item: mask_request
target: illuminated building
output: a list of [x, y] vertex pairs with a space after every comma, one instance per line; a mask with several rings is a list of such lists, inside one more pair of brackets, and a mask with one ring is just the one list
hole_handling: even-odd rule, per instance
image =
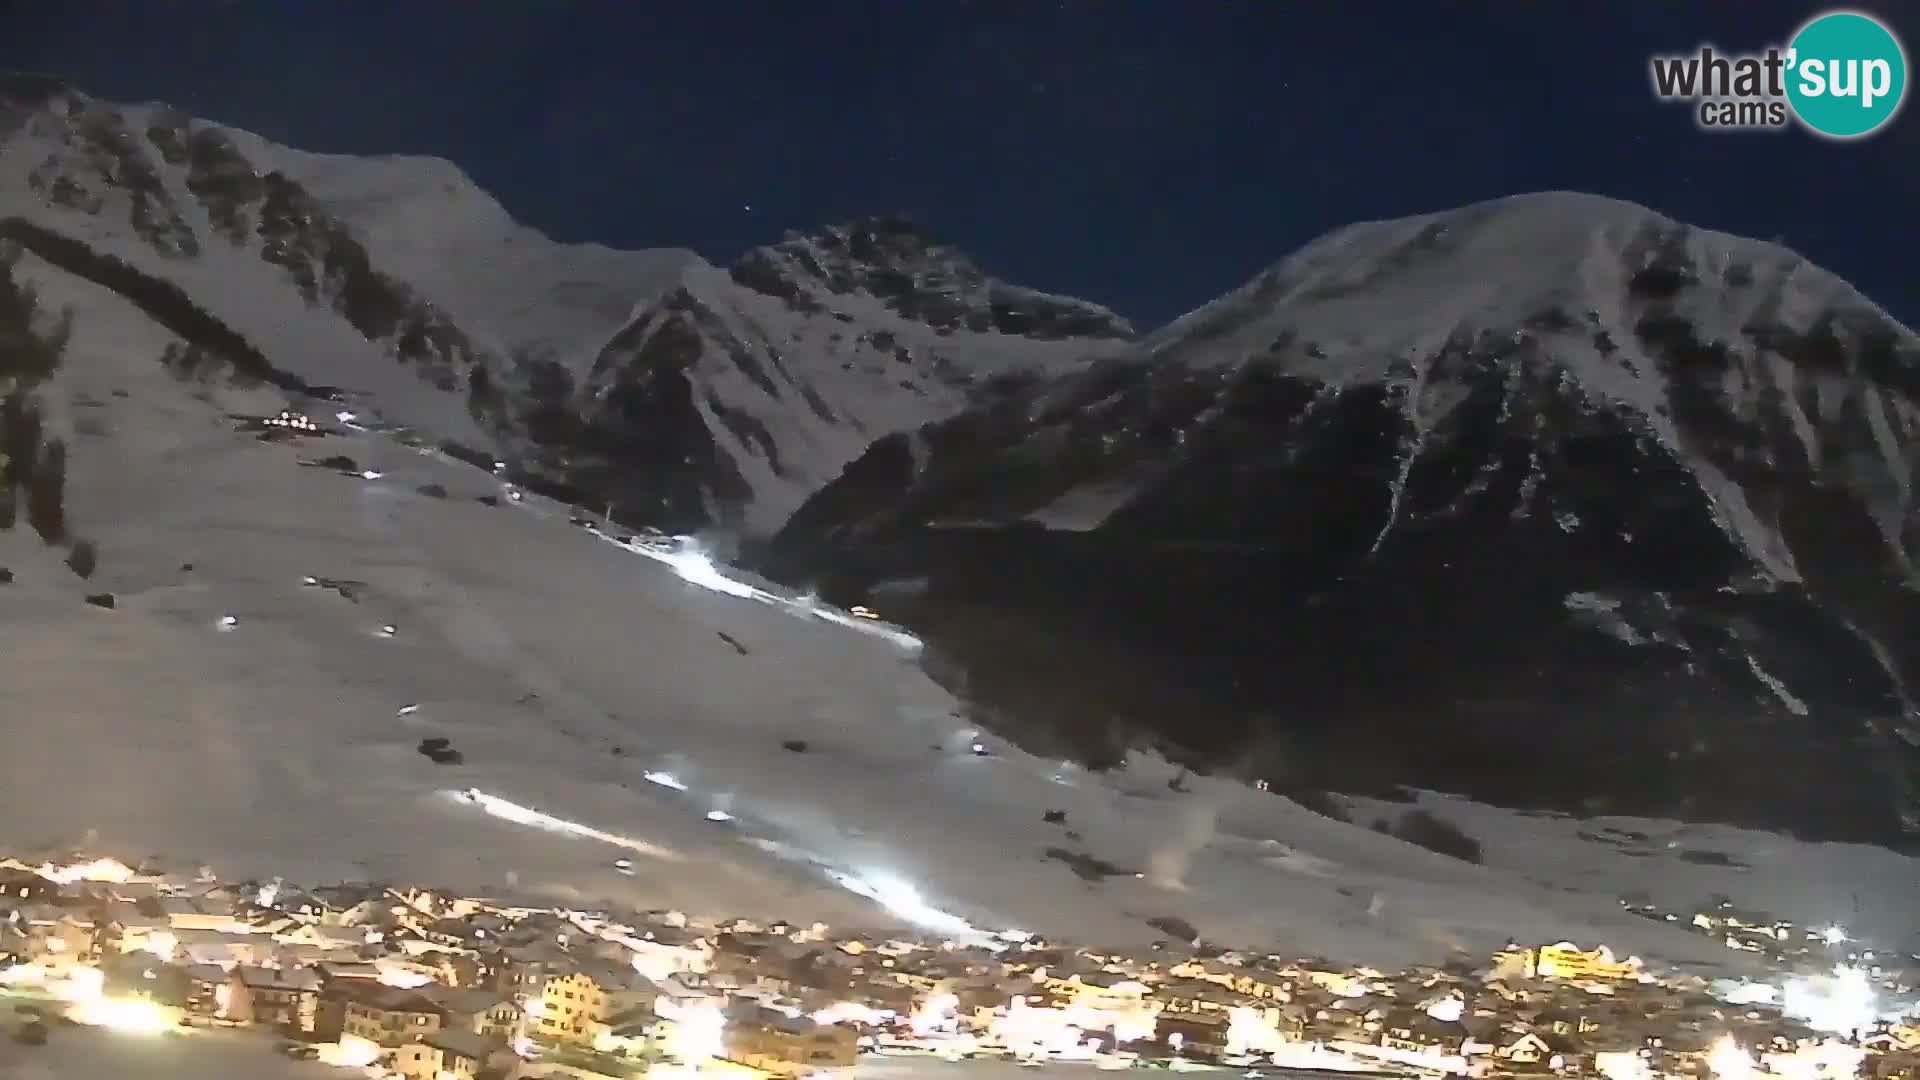
[[851, 1026], [840, 1024], [821, 1024], [805, 1017], [790, 1017], [772, 1010], [743, 1007], [730, 1014], [725, 1039], [725, 1058], [779, 1075], [798, 1075], [854, 1066], [858, 1053], [858, 1034]]
[[352, 1036], [383, 1047], [393, 1047], [422, 1040], [440, 1030], [442, 1018], [433, 1001], [418, 992], [381, 986], [360, 989], [346, 1004], [342, 1037]]
[[315, 1030], [319, 987], [317, 978], [306, 972], [252, 967], [238, 967], [231, 974], [228, 1013], [230, 1018], [240, 1022], [274, 1027], [292, 1033], [311, 1033]]
[[504, 1061], [513, 1055], [502, 1044], [465, 1031], [439, 1031], [419, 1041], [397, 1048], [392, 1057], [393, 1069], [408, 1080], [472, 1080], [495, 1061]]
[[1523, 976], [1568, 980], [1631, 981], [1639, 979], [1644, 967], [1636, 956], [1619, 961], [1605, 945], [1586, 952], [1568, 941], [1554, 944], [1526, 950], [1509, 950], [1496, 956], [1496, 963], [1517, 964]]

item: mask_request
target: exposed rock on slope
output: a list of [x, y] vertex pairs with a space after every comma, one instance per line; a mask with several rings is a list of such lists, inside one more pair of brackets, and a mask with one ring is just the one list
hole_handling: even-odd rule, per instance
[[1110, 311], [1091, 304], [1009, 286], [986, 276], [962, 254], [931, 242], [908, 221], [874, 217], [800, 236], [749, 253], [729, 271], [697, 266], [607, 344], [580, 385], [549, 369], [529, 432], [546, 450], [549, 469], [641, 519], [683, 530], [719, 523], [756, 536], [773, 532], [795, 507], [879, 437], [943, 418], [1027, 375], [1068, 371], [1132, 338], [1132, 327]]
[[1689, 228], [1636, 206], [1588, 196], [1548, 193], [1338, 231], [1149, 339], [1135, 352], [874, 447], [796, 515], [776, 543], [775, 569], [792, 579], [820, 576], [848, 603], [890, 580], [924, 578], [923, 591], [870, 601], [929, 635], [964, 668], [975, 692], [1029, 733], [1058, 725], [1081, 742], [1142, 730], [1216, 760], [1245, 759], [1287, 782], [1355, 788], [1400, 781], [1513, 804], [1695, 815], [1786, 827], [1817, 836], [1893, 840], [1920, 828], [1913, 787], [1920, 731], [1920, 505], [1920, 343], [1842, 282], [1778, 247]]
[[505, 457], [517, 477], [641, 524], [765, 533], [876, 438], [960, 412], [996, 377], [1063, 369], [1133, 334], [1125, 321], [1096, 306], [1003, 284], [899, 220], [867, 219], [754, 251], [727, 273], [681, 250], [620, 252], [593, 245], [559, 245], [520, 225], [449, 163], [425, 158], [360, 158], [302, 153], [159, 106], [103, 103], [53, 79], [0, 79], [0, 233], [51, 263], [126, 296], [185, 340], [283, 386], [337, 389], [391, 422], [427, 431], [484, 457]]
[[0, 83], [0, 225], [11, 239], [67, 270], [111, 288], [176, 293], [225, 339], [272, 344], [272, 366], [315, 383], [357, 384], [381, 392], [406, 422], [435, 424], [453, 438], [472, 437], [498, 413], [498, 359], [488, 347], [406, 283], [376, 267], [354, 231], [264, 155], [244, 154], [235, 134], [161, 106], [124, 106], [98, 101], [57, 80], [14, 76]]

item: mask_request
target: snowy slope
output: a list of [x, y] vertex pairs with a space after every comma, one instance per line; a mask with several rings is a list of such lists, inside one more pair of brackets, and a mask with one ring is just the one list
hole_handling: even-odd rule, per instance
[[158, 105], [114, 105], [43, 77], [0, 78], [0, 237], [139, 301], [200, 349], [257, 356], [256, 367], [317, 386], [342, 388], [357, 408], [377, 399], [381, 419], [510, 463], [518, 474], [585, 504], [617, 506], [629, 523], [765, 535], [876, 438], [960, 412], [1002, 375], [1067, 370], [1134, 332], [1107, 309], [1006, 284], [898, 222], [867, 219], [755, 250], [723, 272], [688, 252], [558, 244], [519, 224], [448, 161], [413, 157], [364, 158], [304, 153]]
[[[1599, 940], [1673, 960], [1736, 962], [1702, 940], [1622, 915], [1608, 890], [1536, 885], [1492, 850], [1487, 868], [1449, 860], [1232, 782], [1187, 779], [1143, 756], [1117, 774], [1093, 775], [1004, 746], [962, 723], [960, 706], [892, 642], [752, 599], [715, 592], [566, 521], [566, 509], [534, 499], [476, 502], [501, 490], [484, 472], [350, 431], [292, 447], [236, 432], [228, 410], [272, 412], [280, 396], [181, 380], [148, 358], [166, 348], [165, 334], [132, 305], [27, 255], [19, 271], [40, 287], [42, 306], [83, 309], [60, 369], [32, 395], [68, 451], [66, 508], [73, 532], [99, 544], [99, 569], [81, 582], [25, 528], [0, 535], [0, 560], [15, 573], [0, 609], [0, 678], [9, 702], [9, 786], [1, 846], [80, 842], [237, 876], [390, 877], [482, 890], [873, 924], [888, 920], [854, 893], [879, 894], [899, 916], [952, 928], [938, 907], [985, 929], [1020, 927], [1071, 940], [1137, 943], [1155, 936], [1144, 919], [1177, 914], [1220, 941], [1388, 963], [1521, 938]], [[593, 827], [592, 837], [542, 832], [487, 815], [472, 790]], [[1832, 865], [1863, 887], [1907, 888], [1861, 851]], [[1087, 882], [1044, 850], [1067, 848], [1116, 864], [1118, 876]], [[372, 480], [299, 465], [299, 460], [344, 452], [380, 475]], [[448, 737], [465, 762], [439, 767], [413, 750], [426, 735]], [[307, 574], [365, 582], [354, 600], [301, 584]], [[1749, 880], [1803, 871], [1793, 849]], [[111, 611], [81, 601], [103, 589], [117, 598]], [[1063, 809], [1077, 841], [1042, 816]], [[616, 856], [637, 861], [632, 878], [608, 868]]]
[[1559, 810], [1704, 816], [1834, 838], [1908, 842], [1920, 832], [1920, 571], [1920, 340], [1840, 280], [1776, 246], [1691, 228], [1630, 203], [1549, 192], [1337, 231], [1116, 358], [877, 445], [796, 514], [773, 547], [775, 576], [820, 583], [846, 604], [893, 578], [920, 582], [917, 599], [872, 599], [950, 654], [980, 698], [1010, 714], [1009, 729], [1079, 745], [1157, 737], [1212, 761], [1280, 759], [1303, 785], [1351, 789], [1404, 783]]
[[596, 244], [560, 244], [513, 220], [503, 207], [449, 161], [409, 156], [368, 157], [307, 153], [238, 132], [234, 135], [249, 157], [286, 173], [355, 230], [377, 264], [414, 286], [463, 326], [480, 327], [505, 350], [531, 359], [584, 363], [641, 307], [674, 285], [681, 269], [701, 262], [692, 252], [677, 249], [619, 250]]
[[9, 240], [126, 293], [140, 295], [150, 310], [169, 309], [174, 321], [199, 316], [196, 345], [228, 351], [251, 347], [273, 368], [309, 382], [379, 395], [389, 418], [464, 443], [488, 446], [486, 388], [501, 381], [501, 361], [490, 342], [458, 325], [419, 291], [376, 265], [350, 228], [286, 175], [242, 152], [240, 136], [158, 105], [121, 106], [99, 101], [54, 80], [13, 76], [0, 82], [0, 228]]
[[810, 494], [834, 478], [875, 439], [950, 416], [990, 393], [998, 381], [1079, 370], [1092, 358], [1117, 351], [1134, 333], [1125, 320], [1097, 305], [1010, 286], [987, 276], [960, 253], [932, 242], [904, 220], [872, 217], [751, 251], [727, 272], [703, 265], [686, 268], [678, 287], [642, 311], [600, 354], [563, 413], [573, 421], [551, 435], [567, 465], [557, 470], [645, 520], [685, 528], [719, 524], [752, 536], [768, 536]]
[[[1416, 436], [1441, 425], [1469, 396], [1444, 361], [1450, 345], [1500, 338], [1520, 352], [1545, 352], [1595, 407], [1629, 409], [1666, 450], [1687, 458], [1727, 533], [1773, 576], [1796, 581], [1787, 542], [1702, 442], [1705, 433], [1689, 429], [1688, 394], [1706, 389], [1717, 412], [1755, 424], [1779, 423], [1789, 437], [1763, 464], [1805, 467], [1860, 495], [1893, 555], [1912, 576], [1918, 557], [1916, 471], [1920, 469], [1920, 354], [1914, 336], [1844, 281], [1779, 245], [1682, 225], [1635, 204], [1578, 193], [1554, 192], [1517, 196], [1438, 214], [1351, 226], [1325, 236], [1236, 291], [1156, 332], [1146, 346], [1155, 355], [1181, 364], [1238, 363], [1263, 354], [1290, 374], [1339, 386], [1382, 383], [1401, 393]], [[1688, 348], [1716, 352], [1720, 370], [1703, 379], [1695, 358], [1660, 355]], [[1859, 422], [1862, 445], [1822, 445], [1835, 425]], [[1838, 363], [1807, 354], [1830, 343]]]

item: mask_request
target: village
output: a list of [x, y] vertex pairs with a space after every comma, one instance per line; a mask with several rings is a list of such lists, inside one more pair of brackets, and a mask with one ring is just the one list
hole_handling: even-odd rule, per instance
[[28, 1048], [93, 1025], [145, 1037], [188, 1037], [206, 1027], [256, 1030], [286, 1054], [372, 1076], [422, 1080], [707, 1074], [761, 1077], [821, 1077], [853, 1071], [876, 1055], [1186, 1069], [1228, 1066], [1277, 1076], [1300, 1070], [1432, 1076], [1762, 1077], [1920, 1077], [1920, 1026], [1872, 1015], [1846, 1016], [1846, 989], [1907, 993], [1906, 972], [1847, 949], [1844, 934], [1702, 911], [1690, 923], [1741, 951], [1770, 946], [1806, 958], [1808, 974], [1838, 950], [1836, 1018], [1789, 1019], [1772, 984], [1749, 983], [1737, 994], [1697, 976], [1654, 973], [1636, 959], [1569, 943], [1517, 944], [1490, 957], [1392, 972], [1241, 953], [1171, 939], [1129, 956], [1008, 934], [987, 942], [931, 941], [884, 931], [697, 919], [673, 910], [625, 914], [535, 907], [410, 887], [359, 884], [316, 887], [165, 877], [109, 858], [75, 856], [59, 863], [0, 858], [0, 1025]]

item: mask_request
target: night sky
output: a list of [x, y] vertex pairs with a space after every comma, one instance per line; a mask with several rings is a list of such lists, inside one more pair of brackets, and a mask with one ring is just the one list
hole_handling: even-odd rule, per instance
[[[1830, 144], [1802, 134], [1703, 135], [1684, 109], [1652, 100], [1645, 58], [1709, 43], [1740, 51], [1782, 41], [1821, 5], [1752, 0], [1632, 3], [1213, 0], [708, 0], [362, 2], [358, 0], [131, 0], [0, 5], [0, 66], [62, 74], [107, 99], [158, 100], [310, 150], [425, 153], [452, 158], [519, 217], [560, 239], [693, 248], [720, 262], [790, 230], [875, 211], [905, 211], [1006, 279], [1104, 302], [1149, 325], [1221, 294], [1321, 232], [1353, 220], [1408, 215], [1526, 190], [1572, 188], [1633, 199], [1694, 224], [1783, 241], [1851, 280], [1910, 324], [1920, 324], [1920, 114], [1911, 104], [1891, 128], [1860, 144]], [[1920, 8], [1893, 23], [1918, 53]], [[1854, 5], [1886, 17], [1899, 4]]]

